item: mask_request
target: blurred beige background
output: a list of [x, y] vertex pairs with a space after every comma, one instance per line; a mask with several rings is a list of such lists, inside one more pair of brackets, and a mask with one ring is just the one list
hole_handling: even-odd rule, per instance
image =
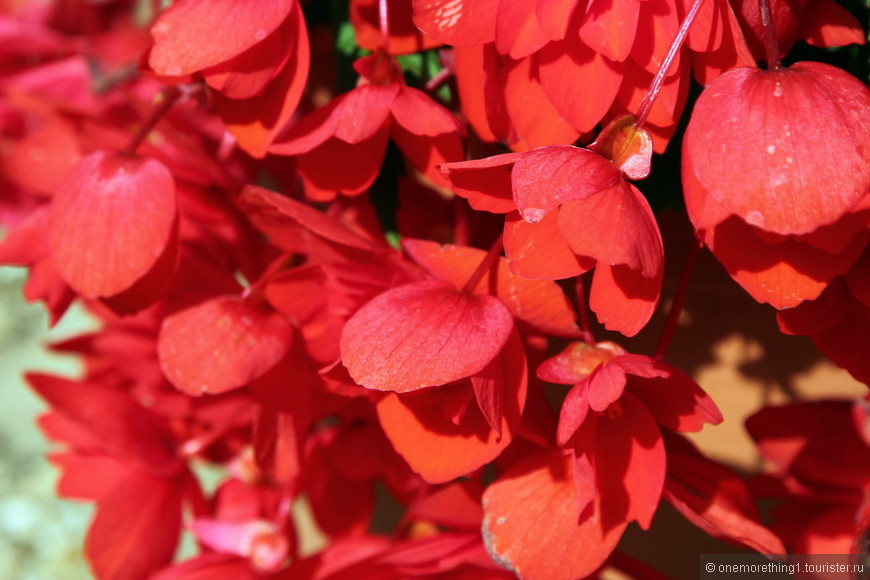
[[41, 304], [26, 304], [20, 293], [26, 276], [24, 269], [0, 267], [0, 398], [3, 410], [0, 426], [0, 578], [7, 580], [84, 580], [91, 577], [81, 554], [85, 531], [91, 514], [90, 505], [63, 501], [56, 497], [54, 487], [58, 472], [43, 458], [50, 447], [33, 421], [46, 407], [25, 385], [21, 373], [31, 370], [46, 370], [69, 376], [75, 375], [80, 370], [75, 360], [46, 352], [42, 345], [47, 341], [75, 335], [89, 327], [91, 323], [81, 311], [73, 310], [52, 331], [48, 330], [48, 319]]

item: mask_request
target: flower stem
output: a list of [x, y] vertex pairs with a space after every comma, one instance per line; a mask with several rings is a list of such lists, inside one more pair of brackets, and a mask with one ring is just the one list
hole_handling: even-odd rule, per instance
[[576, 276], [575, 287], [575, 291], [578, 308], [578, 313], [582, 340], [589, 345], [595, 345], [596, 341], [593, 333], [591, 329], [591, 324], [585, 294], [585, 285], [582, 276]]
[[664, 327], [654, 351], [653, 357], [659, 360], [663, 359], [677, 326], [678, 320], [682, 311], [693, 269], [701, 249], [701, 242], [696, 240], [691, 246], [684, 262], [677, 288], [675, 292], [671, 306], [665, 321]]
[[471, 294], [483, 277], [497, 262], [503, 248], [503, 234], [500, 234], [494, 242], [487, 253], [464, 286], [462, 290]]
[[178, 87], [174, 86], [169, 86], [159, 93], [155, 100], [157, 104], [143, 124], [138, 130], [125, 149], [124, 152], [131, 155], [135, 155], [138, 148], [152, 130], [171, 108], [182, 93]]
[[695, 0], [683, 21], [649, 88], [645, 97], [638, 109], [634, 125], [638, 130], [643, 126], [663, 85], [667, 74], [685, 40], [690, 28], [702, 5], [705, 0]]
[[257, 304], [263, 300], [263, 293], [267, 284], [279, 273], [292, 266], [295, 259], [295, 255], [289, 252], [284, 252], [271, 262], [257, 279], [242, 291], [242, 297], [252, 303]]
[[775, 27], [773, 21], [771, 8], [769, 0], [759, 0], [759, 6], [762, 26], [763, 30], [767, 69], [772, 70], [781, 68], [780, 52]]
[[389, 53], [388, 49], [390, 32], [389, 23], [389, 19], [388, 0], [378, 0], [378, 7], [379, 25], [382, 38], [381, 47], [385, 53]]

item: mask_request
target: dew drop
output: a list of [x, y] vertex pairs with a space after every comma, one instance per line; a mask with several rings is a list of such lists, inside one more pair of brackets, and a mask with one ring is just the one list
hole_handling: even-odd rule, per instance
[[536, 208], [526, 208], [521, 212], [524, 219], [528, 222], [532, 223], [536, 223], [540, 221], [544, 216], [546, 212], [542, 209]]
[[787, 156], [785, 162], [788, 166], [794, 162], [794, 160], [791, 156]]
[[746, 221], [748, 224], [753, 225], [760, 228], [764, 227], [765, 220], [763, 214], [757, 210], [753, 210], [746, 214]]
[[776, 150], [776, 146], [772, 144], [768, 144], [765, 149], [768, 154], [774, 154]]
[[267, 33], [264, 29], [260, 29], [255, 32], [254, 36], [257, 41], [261, 41], [265, 39], [267, 37]]
[[774, 97], [781, 97], [783, 94], [783, 88], [780, 82], [777, 82], [773, 92]]
[[503, 525], [506, 521], [506, 517], [502, 516], [497, 518], [496, 523], [498, 525]]

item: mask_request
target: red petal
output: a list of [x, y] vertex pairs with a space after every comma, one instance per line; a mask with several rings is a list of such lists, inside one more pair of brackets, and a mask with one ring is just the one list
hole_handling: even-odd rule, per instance
[[521, 216], [530, 223], [540, 222], [548, 212], [567, 201], [584, 199], [591, 195], [613, 187], [622, 181], [620, 172], [609, 160], [596, 153], [577, 147], [562, 145], [553, 145], [539, 148], [523, 154], [515, 163], [512, 174], [512, 184], [514, 199]]
[[[331, 201], [339, 192], [348, 195], [360, 194], [371, 186], [380, 170], [385, 153], [390, 128], [384, 126], [368, 140], [353, 144], [349, 144], [337, 138], [332, 138], [310, 152], [300, 155], [297, 159], [297, 168], [304, 177], [306, 196], [313, 201]], [[342, 171], [335, 171], [335, 164], [338, 159], [343, 160]]]
[[[495, 82], [491, 68], [486, 68], [487, 63], [493, 60], [492, 54], [495, 50], [492, 44], [482, 46], [462, 47], [455, 47], [453, 51], [457, 86], [459, 91], [463, 96], [460, 103], [461, 111], [467, 123], [484, 142], [495, 142], [499, 140], [502, 134], [500, 123], [505, 111], [500, 111], [499, 119], [490, 115], [490, 108], [488, 98], [491, 87]], [[492, 92], [496, 92], [500, 99], [500, 91], [496, 88], [492, 88]]]
[[536, 0], [513, 0], [509, 2], [501, 2], [497, 13], [496, 22], [495, 45], [497, 50], [502, 54], [506, 54], [515, 59], [519, 59], [529, 55], [536, 51], [549, 41], [549, 37], [538, 22], [536, 14]]
[[779, 330], [784, 333], [794, 335], [812, 335], [823, 331], [838, 323], [855, 312], [857, 305], [843, 279], [838, 277], [834, 279], [817, 299], [804, 301], [796, 307], [777, 311], [777, 319]]
[[412, 505], [409, 509], [409, 516], [416, 520], [426, 520], [452, 528], [479, 531], [483, 515], [481, 503], [482, 486], [477, 480], [469, 479], [444, 486]]
[[837, 365], [847, 370], [859, 381], [866, 384], [870, 384], [870, 362], [865, 345], [870, 344], [870, 307], [858, 307], [852, 314], [839, 323], [826, 330], [812, 336], [813, 341], [819, 350], [825, 354]]
[[[748, 223], [778, 234], [807, 234], [842, 217], [865, 197], [870, 189], [870, 172], [865, 171], [870, 159], [870, 127], [864, 121], [870, 113], [870, 91], [859, 81], [839, 69], [820, 63], [805, 62], [777, 70], [738, 69], [718, 77], [698, 99], [685, 135], [684, 150], [686, 170], [694, 173], [693, 180], [684, 180], [686, 186], [698, 186]], [[719, 146], [710, 146], [713, 134]], [[726, 124], [722, 119], [734, 119]]]
[[700, 431], [705, 424], [720, 424], [723, 418], [717, 406], [705, 391], [690, 377], [677, 368], [649, 357], [629, 354], [613, 360], [613, 364], [621, 366], [625, 372], [631, 374], [628, 383], [630, 392], [640, 400], [652, 414], [658, 423], [670, 429], [683, 432]]
[[659, 427], [650, 413], [631, 393], [625, 392], [617, 404], [615, 411], [609, 409], [597, 422], [597, 435], [593, 463], [597, 479], [597, 487], [601, 496], [602, 522], [614, 524], [635, 520], [644, 529], [648, 529], [659, 502], [664, 484], [666, 463], [664, 444]]
[[515, 62], [508, 57], [496, 57], [495, 62], [503, 91], [504, 104], [510, 121], [511, 130], [507, 140], [514, 150], [526, 150], [553, 144], [570, 144], [577, 140], [580, 133], [562, 117], [549, 101], [539, 79], [534, 57], [526, 57]]
[[816, 9], [803, 31], [804, 36], [808, 43], [817, 46], [825, 47], [836, 46], [842, 46], [850, 44], [865, 44], [865, 38], [862, 26], [856, 18], [846, 9], [833, 0], [820, 0]]
[[[582, 132], [592, 131], [609, 110], [617, 94], [623, 79], [621, 64], [609, 60], [583, 43], [577, 36], [570, 35], [564, 41], [550, 43], [543, 48], [538, 55], [538, 66], [541, 83], [548, 98], [560, 115], [570, 122], [573, 127]], [[592, 82], [596, 88], [593, 92], [587, 90]], [[583, 94], [584, 98], [577, 98], [577, 94]]]
[[[471, 292], [478, 293], [492, 292], [509, 308], [514, 317], [528, 324], [537, 332], [567, 337], [576, 337], [578, 332], [575, 322], [575, 314], [562, 289], [554, 282], [542, 280], [529, 280], [517, 277], [509, 271], [507, 260], [501, 258], [495, 275], [494, 289], [490, 274], [485, 276]], [[474, 248], [439, 244], [406, 238], [402, 242], [402, 247], [414, 260], [434, 276], [452, 283], [458, 287], [463, 287], [485, 256], [485, 251]]]
[[764, 554], [784, 554], [786, 550], [779, 538], [760, 523], [758, 512], [747, 486], [739, 476], [721, 465], [704, 457], [684, 438], [671, 435], [666, 437], [668, 456], [668, 474], [663, 496], [692, 523], [714, 537], [720, 537], [743, 544]]
[[64, 280], [77, 291], [87, 297], [110, 296], [124, 291], [145, 275], [157, 262], [170, 240], [176, 217], [176, 197], [174, 181], [169, 171], [158, 160], [102, 151], [98, 151], [83, 158], [56, 193], [51, 209], [49, 239], [55, 264]]
[[235, 136], [240, 147], [254, 157], [264, 157], [275, 138], [282, 132], [294, 113], [300, 100], [308, 78], [310, 62], [310, 52], [307, 30], [300, 6], [296, 5], [285, 25], [295, 37], [295, 45], [289, 58], [281, 69], [259, 94], [249, 99], [235, 99], [227, 98], [220, 92], [212, 92], [212, 100], [229, 132]]
[[458, 46], [471, 46], [484, 44], [495, 39], [495, 26], [499, 0], [482, 0], [473, 2], [450, 0], [414, 0], [414, 24], [430, 36], [443, 43]]
[[[788, 473], [802, 483], [810, 485], [821, 492], [825, 488], [861, 490], [870, 476], [870, 450], [858, 429], [864, 430], [864, 425], [855, 425], [854, 403], [847, 401], [835, 401], [827, 400], [764, 408], [746, 421], [746, 427], [766, 459], [770, 461], [778, 473]], [[838, 429], [831, 429], [831, 425], [837, 425]]]
[[617, 331], [626, 336], [634, 336], [647, 324], [658, 305], [662, 282], [662, 274], [654, 278], [647, 278], [638, 272], [621, 265], [613, 267], [599, 263], [595, 269], [589, 301], [590, 307], [596, 314], [598, 320], [609, 330]]
[[[740, 67], [756, 67], [756, 61], [749, 48], [730, 2], [720, 0], [712, 4], [705, 4], [715, 9], [715, 14], [707, 28], [703, 16], [705, 9], [703, 5], [696, 21], [699, 25], [697, 36], [693, 38], [693, 33], [696, 29], [695, 24], [690, 28], [688, 44], [692, 50], [703, 52], [701, 55], [693, 54], [692, 63], [693, 72], [696, 79], [702, 86], [707, 86], [719, 75], [729, 70]], [[680, 0], [684, 5], [681, 14], [686, 14], [692, 4], [686, 0]]]
[[[239, 199], [239, 204], [256, 226], [272, 239], [273, 243], [289, 251], [296, 251], [298, 227], [302, 227], [321, 238], [346, 247], [369, 251], [377, 248], [372, 243], [356, 234], [333, 218], [309, 206], [287, 197], [257, 186], [249, 185], [243, 189]], [[285, 243], [284, 236], [288, 238]]]
[[369, 139], [381, 130], [389, 115], [393, 103], [400, 91], [400, 87], [394, 84], [385, 86], [366, 84], [340, 96], [326, 106], [309, 115], [292, 128], [283, 140], [270, 147], [270, 152], [281, 155], [294, 155], [311, 150], [333, 136], [350, 144], [359, 143]]
[[85, 553], [97, 577], [112, 580], [138, 580], [145, 578], [170, 562], [175, 551], [181, 529], [181, 491], [178, 480], [155, 478], [132, 469], [112, 492], [105, 496], [99, 503], [86, 540]]
[[[723, 31], [723, 2], [704, 2], [699, 8], [686, 37], [686, 46], [694, 51], [703, 52], [709, 52], [717, 50], [722, 45]], [[675, 5], [679, 8], [680, 14], [686, 14], [690, 9], [692, 3], [687, 0], [676, 0]]]
[[559, 421], [557, 429], [556, 440], [559, 445], [563, 447], [569, 443], [577, 431], [586, 419], [589, 411], [588, 395], [590, 382], [590, 377], [585, 377], [569, 391], [564, 400], [561, 407]]
[[133, 400], [129, 394], [116, 389], [89, 383], [79, 383], [58, 377], [33, 373], [27, 375], [27, 380], [35, 391], [42, 397], [62, 416], [94, 438], [94, 444], [120, 461], [133, 463], [138, 469], [157, 476], [164, 476], [177, 473], [180, 466], [175, 450], [176, 444], [174, 436], [156, 415]]
[[203, 71], [206, 83], [213, 89], [232, 99], [246, 99], [260, 94], [281, 69], [294, 52], [296, 41], [296, 28], [282, 24], [266, 38], [239, 55]]
[[[640, 9], [635, 39], [630, 52], [630, 59], [655, 76], [661, 66], [679, 29], [680, 24], [674, 4], [668, 2], [668, 7], [664, 9], [660, 4], [644, 2], [640, 2]], [[668, 76], [677, 75], [681, 67], [688, 68], [687, 61], [682, 61], [682, 51], [678, 51], [675, 55]], [[695, 23], [693, 20], [690, 30], [694, 28]]]
[[464, 148], [459, 134], [460, 126], [454, 116], [446, 109], [436, 103], [424, 93], [411, 88], [405, 87], [393, 103], [391, 113], [397, 124], [392, 127], [391, 134], [394, 140], [411, 163], [437, 184], [444, 186], [449, 185], [436, 168], [444, 162], [461, 160], [465, 157]]
[[535, 8], [537, 19], [541, 26], [547, 33], [552, 40], [559, 40], [565, 38], [568, 30], [571, 17], [574, 12], [579, 0], [537, 0]]
[[235, 555], [210, 552], [183, 561], [163, 570], [149, 578], [149, 580], [259, 580], [263, 577], [252, 568], [249, 560]]
[[860, 254], [867, 242], [870, 231], [866, 231], [856, 237], [847, 249], [837, 254], [829, 254], [804, 243], [790, 239], [777, 243], [766, 243], [756, 234], [759, 230], [746, 224], [736, 217], [732, 217], [705, 233], [705, 242], [734, 279], [759, 302], [766, 302], [778, 309], [794, 307], [806, 300], [816, 299], [836, 275], [845, 274]]
[[648, 278], [661, 278], [663, 265], [663, 245], [656, 221], [647, 201], [633, 185], [626, 183], [620, 179], [616, 186], [581, 200], [570, 201], [562, 206], [558, 216], [560, 232], [576, 254], [593, 258], [599, 262], [612, 266], [624, 265]]
[[466, 475], [498, 457], [512, 440], [519, 426], [526, 395], [528, 380], [524, 350], [518, 333], [514, 330], [501, 355], [495, 360], [501, 365], [503, 413], [500, 418], [501, 435], [494, 431], [475, 405], [470, 405], [458, 426], [444, 415], [444, 389], [471, 389], [467, 383], [401, 396], [392, 393], [377, 402], [377, 410], [381, 425], [397, 452], [404, 457], [413, 470], [430, 483], [441, 483]]
[[[260, 470], [273, 481], [283, 483], [293, 482], [300, 475], [304, 443], [312, 417], [312, 392], [322, 384], [317, 374], [311, 367], [307, 357], [301, 352], [302, 346], [297, 341], [291, 349], [289, 354], [269, 372], [252, 383], [251, 390], [257, 404], [251, 436], [255, 459]], [[294, 380], [288, 389], [287, 376], [293, 376]]]
[[478, 406], [487, 423], [495, 432], [498, 437], [502, 435], [501, 422], [503, 414], [503, 395], [505, 378], [503, 372], [501, 360], [498, 356], [480, 372], [471, 376], [471, 383]]
[[[284, 21], [296, 4], [293, 0], [257, 0], [241, 3], [234, 0], [216, 0], [208, 2], [193, 0], [181, 0], [175, 2], [158, 16], [151, 28], [154, 43], [149, 56], [149, 66], [160, 75], [175, 76], [187, 75], [233, 58], [263, 40]], [[215, 32], [220, 30], [220, 40], [216, 41]]]
[[56, 453], [48, 456], [49, 461], [59, 467], [61, 471], [61, 476], [57, 483], [56, 489], [59, 496], [72, 499], [81, 499], [93, 501], [98, 501], [114, 489], [127, 473], [129, 469], [124, 463], [106, 455], [87, 455], [76, 453]]
[[558, 212], [548, 213], [540, 222], [532, 224], [524, 220], [516, 212], [508, 215], [505, 222], [504, 239], [505, 252], [510, 264], [510, 269], [515, 275], [530, 279], [546, 279], [557, 280], [580, 275], [595, 266], [594, 260], [576, 255], [562, 236], [558, 224]]
[[545, 578], [555, 580], [568, 580], [587, 576], [596, 570], [613, 550], [626, 527], [624, 523], [603, 530], [599, 511], [593, 508], [592, 513], [578, 524], [572, 455], [558, 451], [534, 457], [514, 466], [506, 472], [485, 491], [483, 498], [485, 517], [483, 527], [483, 535], [487, 550], [495, 561], [523, 578]]
[[580, 29], [580, 37], [588, 45], [611, 60], [621, 62], [627, 58], [635, 41], [635, 36], [638, 23], [641, 2], [637, 0], [590, 0], [585, 17]]
[[445, 178], [449, 180], [451, 187], [456, 194], [468, 200], [471, 207], [479, 211], [487, 211], [493, 213], [507, 213], [516, 210], [511, 187], [511, 172], [516, 161], [521, 157], [521, 153], [510, 153], [489, 157], [484, 159], [443, 164], [440, 169]]
[[265, 374], [285, 355], [292, 341], [292, 328], [283, 316], [271, 310], [259, 309], [237, 296], [220, 296], [168, 316], [162, 324], [158, 341], [158, 354], [163, 371], [176, 388], [190, 395], [197, 396], [203, 393], [216, 394], [240, 387]]
[[356, 382], [369, 388], [402, 393], [447, 383], [468, 377], [480, 371], [502, 350], [513, 328], [513, 319], [507, 307], [498, 299], [489, 295], [471, 295], [441, 281], [426, 281], [401, 286], [385, 292], [361, 308], [347, 323], [342, 333], [341, 348], [343, 362]]

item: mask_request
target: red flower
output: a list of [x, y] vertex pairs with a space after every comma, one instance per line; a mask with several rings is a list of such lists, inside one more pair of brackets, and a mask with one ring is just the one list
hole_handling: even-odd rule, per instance
[[[356, 68], [364, 76], [356, 88], [336, 98], [327, 105], [311, 113], [289, 129], [268, 151], [275, 154], [296, 156], [298, 170], [303, 178], [307, 197], [317, 201], [329, 201], [339, 193], [359, 195], [371, 185], [380, 170], [388, 138], [393, 139], [413, 166], [435, 183], [443, 184], [443, 179], [436, 168], [439, 163], [463, 158], [463, 149], [460, 137], [461, 128], [453, 115], [422, 92], [404, 85], [398, 66], [382, 52], [357, 60]], [[335, 171], [335, 162], [342, 159], [342, 171]]]
[[133, 580], [145, 577], [171, 560], [181, 531], [182, 500], [193, 484], [190, 473], [177, 454], [175, 438], [163, 419], [141, 405], [123, 391], [93, 382], [78, 383], [50, 376], [32, 374], [28, 378], [32, 387], [52, 405], [53, 411], [40, 420], [48, 437], [68, 444], [72, 449], [53, 458], [64, 469], [58, 491], [66, 496], [96, 501], [96, 514], [88, 532], [85, 553], [97, 577], [115, 580]]
[[870, 489], [870, 449], [866, 436], [867, 413], [863, 404], [844, 401], [819, 401], [764, 408], [748, 419], [745, 425], [765, 458], [771, 465], [771, 470], [754, 482], [758, 496], [791, 500], [774, 510], [772, 527], [783, 539], [789, 553], [816, 554], [840, 554], [863, 553], [866, 536], [867, 493]]
[[870, 214], [870, 129], [864, 121], [870, 112], [870, 90], [850, 75], [827, 65], [806, 62], [774, 70], [742, 68], [718, 77], [700, 96], [686, 132], [683, 153], [683, 185], [689, 215], [704, 242], [723, 263], [731, 276], [758, 300], [786, 309], [818, 296], [834, 276], [845, 273], [860, 254], [870, 236], [867, 225]]
[[49, 240], [53, 261], [63, 279], [82, 296], [92, 298], [118, 297], [141, 283], [148, 285], [151, 302], [160, 297], [160, 286], [166, 287], [174, 270], [177, 241], [177, 217], [175, 182], [169, 170], [158, 160], [121, 153], [98, 151], [83, 158], [59, 188], [53, 200], [49, 220]]
[[442, 169], [457, 194], [468, 199], [474, 209], [507, 214], [504, 232], [505, 251], [513, 274], [531, 279], [559, 279], [573, 277], [595, 268], [589, 304], [607, 328], [630, 336], [636, 334], [648, 321], [658, 302], [662, 278], [663, 250], [660, 234], [650, 207], [638, 190], [623, 179], [619, 168], [598, 153], [575, 147], [554, 145], [519, 154], [504, 154], [481, 160], [445, 164]]
[[515, 464], [484, 493], [485, 522], [484, 534], [491, 556], [525, 578], [573, 578], [588, 575], [598, 568], [611, 553], [628, 523], [636, 520], [641, 527], [648, 528], [660, 500], [665, 478], [665, 448], [659, 426], [682, 431], [699, 431], [704, 423], [718, 423], [723, 419], [714, 403], [690, 378], [677, 369], [648, 357], [629, 354], [612, 342], [592, 346], [577, 342], [538, 367], [538, 378], [552, 382], [575, 384], [562, 405], [556, 439], [567, 451], [555, 452]]
[[[215, 91], [212, 95], [214, 104], [229, 130], [238, 140], [240, 146], [253, 156], [262, 157], [278, 133], [290, 119], [302, 95], [309, 69], [309, 49], [307, 31], [301, 8], [296, 0], [270, 0], [240, 3], [232, 0], [182, 0], [173, 3], [159, 15], [150, 29], [154, 42], [148, 55], [148, 66], [165, 81], [186, 82], [193, 76], [200, 77]], [[215, 30], [222, 30], [220, 41], [215, 40]]]

